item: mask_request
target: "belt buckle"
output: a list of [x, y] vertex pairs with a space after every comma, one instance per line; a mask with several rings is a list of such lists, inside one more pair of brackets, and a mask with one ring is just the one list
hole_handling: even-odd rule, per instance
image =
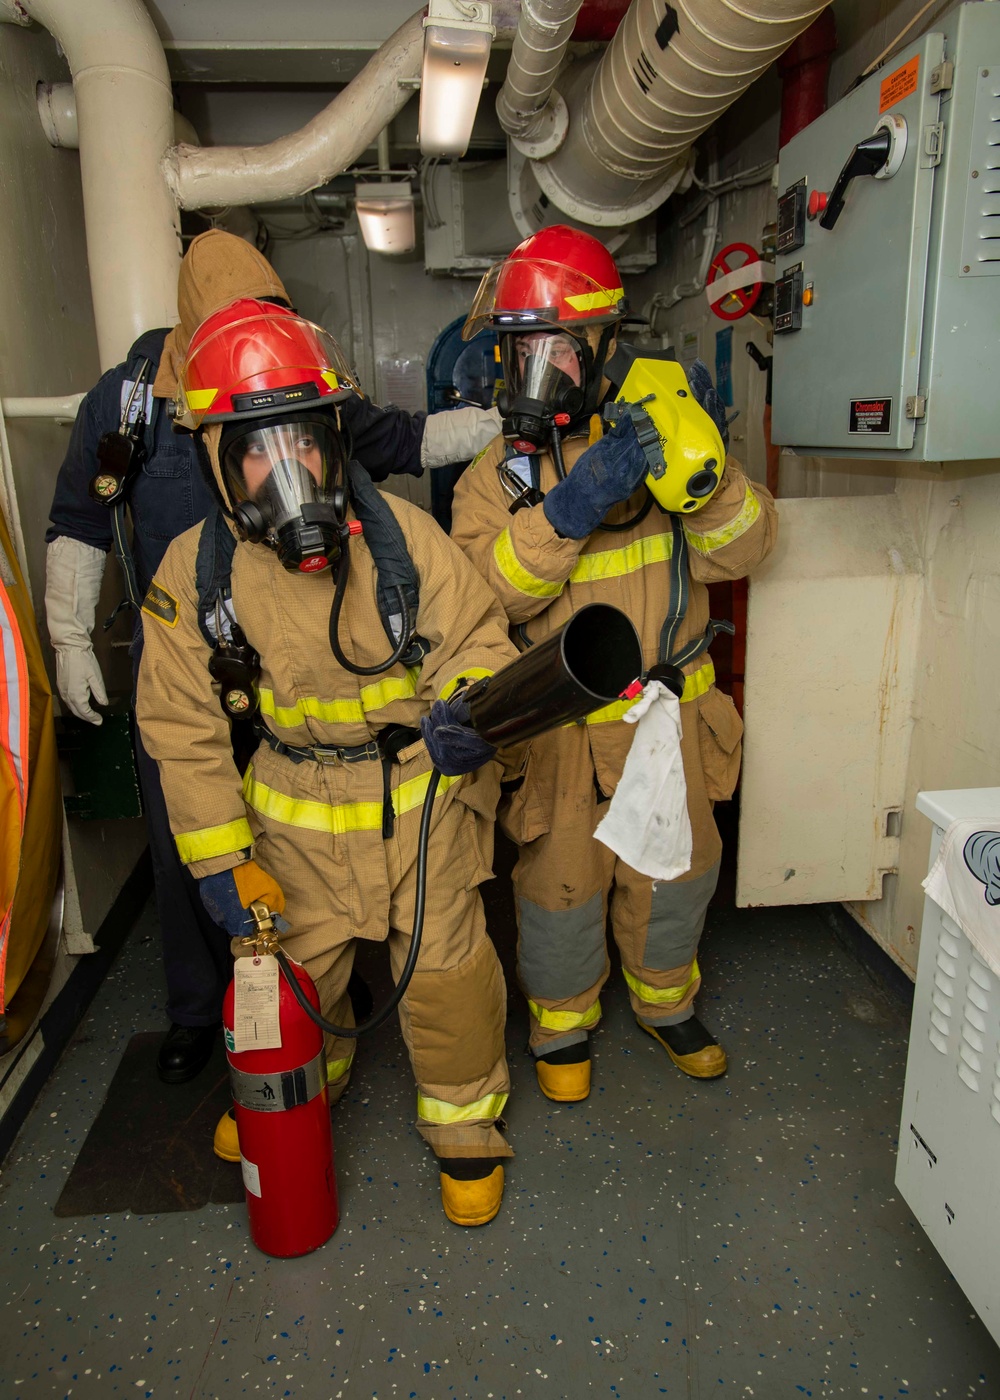
[[343, 761], [340, 749], [336, 748], [314, 748], [312, 751], [317, 762], [325, 766], [335, 766]]

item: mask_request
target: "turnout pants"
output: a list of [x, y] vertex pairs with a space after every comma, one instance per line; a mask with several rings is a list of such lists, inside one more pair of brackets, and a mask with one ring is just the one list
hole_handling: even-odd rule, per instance
[[[382, 764], [374, 761], [328, 764], [306, 761], [298, 764], [262, 745], [247, 772], [243, 786], [258, 862], [278, 880], [285, 894], [290, 933], [281, 938], [288, 955], [304, 964], [317, 985], [324, 1017], [340, 1025], [354, 1025], [347, 989], [357, 938], [387, 941], [394, 980], [405, 962], [413, 924], [418, 830], [429, 775], [426, 751], [419, 742], [404, 750], [392, 772], [394, 819], [392, 835], [382, 837]], [[510, 1091], [504, 1040], [506, 993], [500, 963], [488, 938], [478, 884], [490, 877], [496, 784], [491, 772], [489, 779], [441, 779], [429, 841], [423, 938], [416, 970], [400, 1006], [400, 1021], [417, 1086], [417, 1129], [439, 1157], [505, 1157], [513, 1154], [496, 1125]], [[357, 1041], [326, 1037], [331, 1102], [340, 1098], [348, 1082]]]
[[181, 864], [171, 832], [157, 765], [144, 748], [137, 725], [134, 734], [137, 769], [141, 788], [153, 869], [154, 891], [161, 932], [163, 963], [167, 987], [167, 1014], [172, 1022], [186, 1027], [206, 1027], [220, 1024], [224, 992], [233, 974], [227, 934], [212, 921], [202, 903], [195, 880]]
[[[587, 726], [571, 726], [534, 741], [525, 779], [528, 792], [501, 817], [513, 840], [522, 842], [514, 877], [519, 932], [517, 973], [530, 1008], [530, 1049], [538, 1055], [584, 1041], [601, 1018], [599, 995], [610, 971], [605, 932], [609, 912], [634, 1015], [650, 1024], [661, 1025], [689, 1019], [700, 984], [697, 951], [709, 902], [717, 884], [721, 846], [701, 767], [697, 726], [686, 723], [682, 740], [693, 841], [692, 869], [677, 881], [657, 883], [635, 871], [592, 835], [610, 800], [599, 790]], [[531, 824], [540, 812], [545, 830], [531, 840]]]

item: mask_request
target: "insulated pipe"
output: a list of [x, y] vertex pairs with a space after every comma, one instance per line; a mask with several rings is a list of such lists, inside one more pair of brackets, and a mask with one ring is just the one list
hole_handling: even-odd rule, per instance
[[5, 397], [0, 400], [3, 414], [7, 419], [20, 418], [29, 418], [50, 419], [59, 422], [73, 422], [84, 396], [82, 392], [61, 397]]
[[556, 206], [579, 220], [599, 226], [633, 222], [658, 206], [679, 183], [691, 144], [759, 77], [825, 7], [827, 0], [741, 0], [738, 9], [733, 0], [680, 0], [664, 7], [663, 0], [635, 0], [604, 55], [592, 65], [580, 64], [563, 90], [570, 112], [569, 134], [560, 149], [548, 160], [535, 160], [532, 169], [543, 191]]
[[584, 0], [522, 0], [520, 16], [505, 81], [497, 98], [496, 107], [501, 126], [523, 153], [533, 157], [549, 156], [560, 146], [567, 132], [568, 116], [565, 103], [553, 86]]
[[412, 16], [386, 41], [349, 85], [340, 92], [328, 106], [299, 131], [262, 146], [201, 148], [183, 144], [167, 152], [162, 165], [166, 181], [181, 207], [187, 209], [257, 203], [300, 196], [351, 167], [410, 98], [413, 84], [420, 76], [423, 51], [423, 10]]
[[110, 368], [124, 358], [130, 345], [144, 330], [176, 322], [177, 276], [181, 252], [176, 208], [159, 169], [160, 159], [173, 138], [173, 100], [165, 57], [157, 32], [139, 0], [18, 0], [23, 12], [49, 30], [64, 52], [73, 78], [79, 127], [80, 164], [92, 298], [102, 369]]
[[[53, 147], [65, 149], [79, 149], [79, 137], [75, 93], [72, 83], [59, 83], [39, 82], [36, 88], [36, 99], [40, 119], [47, 139]], [[175, 142], [187, 142], [198, 145], [199, 138], [193, 124], [176, 109], [173, 113], [173, 137]]]

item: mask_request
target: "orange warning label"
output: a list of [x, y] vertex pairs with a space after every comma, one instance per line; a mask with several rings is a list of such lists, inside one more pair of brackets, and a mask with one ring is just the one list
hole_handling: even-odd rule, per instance
[[880, 100], [879, 113], [881, 114], [907, 97], [917, 90], [919, 65], [919, 55], [916, 55], [905, 64], [883, 80], [880, 86]]

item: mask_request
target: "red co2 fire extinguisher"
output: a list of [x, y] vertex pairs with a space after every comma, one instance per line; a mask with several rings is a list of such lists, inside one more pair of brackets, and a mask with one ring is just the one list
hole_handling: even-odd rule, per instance
[[[309, 1253], [325, 1243], [336, 1228], [339, 1217], [323, 1033], [299, 1003], [287, 982], [288, 971], [294, 975], [305, 997], [319, 1015], [319, 999], [313, 980], [302, 966], [285, 958], [285, 975], [277, 978], [277, 1006], [280, 1047], [235, 1050], [235, 977], [224, 997], [223, 1020], [251, 1235], [258, 1248], [271, 1256], [292, 1257]], [[253, 909], [257, 930], [256, 965], [274, 961], [267, 949], [275, 943], [272, 917], [261, 904]]]

